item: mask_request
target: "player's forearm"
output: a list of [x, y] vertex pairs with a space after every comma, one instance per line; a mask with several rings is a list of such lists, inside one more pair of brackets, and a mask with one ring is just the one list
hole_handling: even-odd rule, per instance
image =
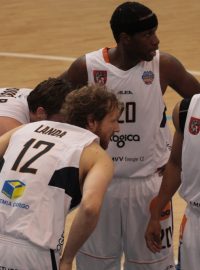
[[96, 226], [99, 214], [99, 211], [94, 211], [91, 209], [82, 209], [85, 207], [80, 206], [75, 217], [70, 230], [69, 234], [64, 251], [61, 261], [68, 263], [72, 262], [76, 254], [80, 248], [90, 235]]
[[159, 219], [162, 210], [171, 199], [179, 187], [181, 183], [181, 171], [180, 167], [173, 163], [174, 162], [169, 162], [166, 167], [163, 178], [159, 193], [158, 194], [155, 207], [152, 209], [151, 214], [152, 219]]

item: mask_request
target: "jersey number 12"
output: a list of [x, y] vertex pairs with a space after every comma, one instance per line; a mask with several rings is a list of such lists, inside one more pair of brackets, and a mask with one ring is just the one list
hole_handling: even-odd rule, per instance
[[[30, 165], [37, 159], [49, 151], [54, 145], [56, 144], [41, 140], [37, 141], [35, 141], [37, 140], [32, 138], [26, 143], [25, 143], [24, 147], [18, 156], [12, 168], [13, 171], [19, 170], [19, 172], [36, 174], [37, 170], [36, 168], [31, 168]], [[21, 164], [22, 159], [28, 150], [30, 150], [31, 146], [33, 148], [39, 149], [41, 146], [45, 146], [45, 148], [44, 149], [39, 151], [38, 153], [28, 160], [23, 164]]]

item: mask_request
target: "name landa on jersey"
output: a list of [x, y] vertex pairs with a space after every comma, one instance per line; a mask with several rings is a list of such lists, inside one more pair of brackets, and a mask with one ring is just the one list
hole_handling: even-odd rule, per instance
[[64, 131], [54, 128], [47, 126], [41, 125], [40, 127], [35, 130], [35, 132], [44, 134], [53, 136], [62, 138], [65, 134], [66, 136], [66, 133], [68, 132]]

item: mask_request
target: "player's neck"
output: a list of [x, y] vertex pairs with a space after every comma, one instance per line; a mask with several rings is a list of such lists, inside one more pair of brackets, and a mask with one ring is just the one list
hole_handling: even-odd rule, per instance
[[134, 58], [127, 55], [124, 51], [117, 47], [109, 49], [108, 54], [110, 62], [110, 63], [118, 68], [123, 70], [125, 71], [130, 69], [135, 66], [140, 62], [142, 61], [136, 57]]

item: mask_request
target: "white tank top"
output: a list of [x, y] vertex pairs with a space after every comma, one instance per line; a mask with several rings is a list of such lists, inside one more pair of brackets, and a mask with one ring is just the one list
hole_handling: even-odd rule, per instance
[[30, 122], [29, 110], [28, 106], [27, 99], [28, 94], [32, 91], [32, 89], [22, 88], [19, 89], [15, 88], [0, 88], [0, 116], [10, 117], [11, 118], [15, 119], [20, 122], [20, 123], [25, 124]]
[[200, 172], [199, 167], [200, 147], [199, 149], [200, 143], [200, 93], [193, 96], [190, 104], [187, 115], [184, 132], [184, 138], [182, 150], [182, 182], [181, 186], [179, 190], [181, 197], [183, 197], [190, 206], [200, 211]]
[[134, 67], [126, 71], [120, 69], [109, 63], [107, 48], [104, 48], [86, 55], [86, 60], [89, 83], [98, 83], [105, 84], [107, 87], [115, 92], [123, 103], [125, 108], [121, 117], [120, 118], [120, 123], [121, 131], [112, 136], [108, 150], [112, 157], [115, 164], [115, 177], [131, 178], [144, 177], [152, 174], [156, 171], [158, 162], [157, 159], [157, 154], [155, 150], [156, 144], [156, 137], [159, 136], [159, 128], [163, 117], [164, 105], [160, 84], [159, 69], [159, 51], [157, 51], [156, 55], [152, 61], [148, 62], [141, 62]]
[[64, 230], [65, 219], [69, 210], [79, 204], [81, 197], [81, 192], [79, 186], [79, 165], [80, 157], [84, 147], [97, 139], [97, 136], [87, 130], [70, 125], [51, 121], [41, 121], [32, 123], [26, 125], [14, 133], [11, 139], [0, 168], [0, 234], [8, 235], [15, 238], [27, 240], [41, 247], [46, 248], [56, 249], [60, 238]]

